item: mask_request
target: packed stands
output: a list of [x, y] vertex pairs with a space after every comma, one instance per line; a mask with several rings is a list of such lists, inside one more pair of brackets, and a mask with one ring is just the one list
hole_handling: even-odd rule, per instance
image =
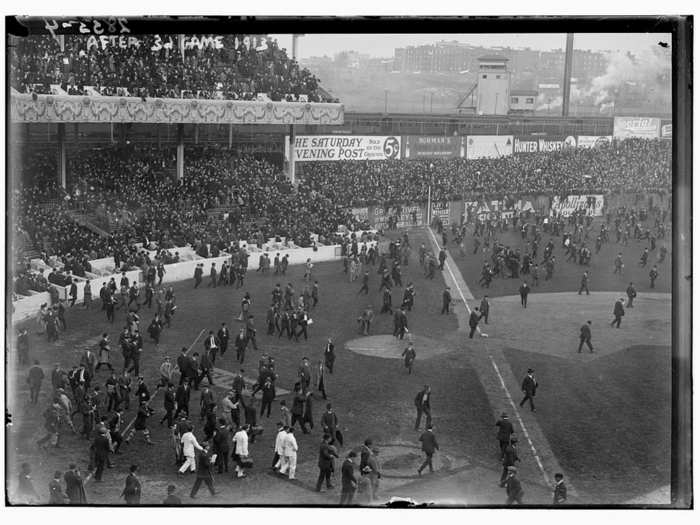
[[177, 36], [142, 35], [125, 37], [101, 37], [82, 35], [65, 35], [63, 50], [56, 39], [49, 36], [34, 36], [14, 39], [10, 47], [10, 81], [12, 87], [23, 93], [49, 94], [58, 89], [70, 95], [114, 95], [123, 96], [244, 100], [258, 99], [262, 94], [270, 101], [333, 102], [319, 86], [320, 80], [287, 55], [286, 50], [279, 47], [277, 41], [266, 36], [230, 35], [183, 35], [181, 47]]
[[391, 205], [426, 201], [429, 184], [435, 201], [454, 200], [481, 194], [492, 195], [538, 193], [560, 195], [572, 192], [606, 193], [619, 191], [640, 192], [664, 190], [669, 191], [671, 184], [671, 142], [661, 140], [630, 139], [593, 149], [566, 149], [555, 152], [518, 154], [494, 159], [459, 159], [311, 162], [305, 163], [300, 171], [309, 187], [334, 199], [356, 206], [375, 204]]

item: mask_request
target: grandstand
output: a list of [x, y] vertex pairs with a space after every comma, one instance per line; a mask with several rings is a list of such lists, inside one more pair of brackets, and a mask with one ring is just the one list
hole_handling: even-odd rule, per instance
[[[571, 487], [571, 505], [587, 505], [637, 497], [670, 484], [667, 374], [670, 364], [670, 264], [656, 250], [648, 259], [661, 266], [656, 289], [647, 288], [649, 268], [634, 263], [646, 245], [670, 250], [672, 147], [670, 120], [652, 115], [581, 118], [350, 114], [269, 35], [209, 34], [102, 36], [92, 33], [13, 38], [10, 56], [9, 211], [12, 310], [9, 326], [31, 330], [32, 352], [70, 368], [77, 349], [97, 347], [100, 333], [110, 333], [115, 347], [122, 319], [113, 324], [86, 299], [85, 288], [108, 311], [99, 287], [126, 279], [126, 288], [177, 295], [179, 310], [159, 340], [143, 343], [142, 371], [149, 385], [160, 378], [162, 358], [195, 348], [203, 354], [201, 334], [227, 321], [234, 338], [240, 330], [254, 345], [245, 367], [274, 352], [279, 393], [292, 407], [306, 379], [297, 363], [308, 355], [324, 371], [319, 352], [331, 339], [337, 344], [339, 369], [327, 378], [350, 450], [371, 435], [386, 454], [384, 492], [434, 499], [440, 505], [502, 505], [493, 416], [507, 410], [514, 416], [521, 439], [522, 477], [532, 504], [550, 504], [552, 474], [564, 469]], [[314, 492], [319, 431], [299, 436], [300, 462], [296, 485], [262, 474], [273, 446], [275, 416], [256, 420], [265, 431], [249, 454], [256, 457], [251, 482], [218, 478], [229, 504], [263, 504], [275, 491], [275, 504], [335, 505], [335, 494]], [[372, 336], [358, 335], [370, 309], [379, 310], [378, 278], [400, 289], [417, 284], [409, 338], [421, 345], [416, 374], [407, 376], [396, 363], [405, 341], [389, 316], [372, 317]], [[573, 354], [583, 314], [595, 319], [598, 332], [630, 275], [641, 296], [624, 332], [588, 360]], [[421, 482], [413, 464], [422, 454], [412, 427], [417, 386], [433, 383], [436, 427], [441, 445], [436, 481]], [[123, 454], [143, 466], [145, 503], [158, 504], [163, 483], [185, 483], [172, 471], [171, 430], [149, 423], [157, 445], [146, 455], [136, 441]], [[304, 338], [276, 335], [272, 316], [279, 315], [269, 290], [278, 282], [297, 285], [299, 301], [287, 309], [304, 321]], [[533, 365], [543, 381], [542, 421], [515, 406], [510, 391], [519, 393], [519, 375]], [[615, 452], [605, 429], [615, 422], [625, 434], [640, 425], [650, 436], [642, 451], [660, 448], [644, 462], [635, 451]], [[208, 384], [221, 402], [244, 359], [233, 361], [232, 351], [213, 368]], [[472, 308], [487, 291], [493, 299], [493, 318], [475, 340], [465, 337]], [[42, 415], [30, 414], [12, 430], [19, 456], [33, 462], [31, 446]], [[630, 405], [641, 370], [653, 377], [655, 401], [646, 415]], [[59, 340], [47, 340], [45, 309], [71, 302], [86, 306], [70, 308]], [[9, 385], [17, 407], [24, 370], [13, 344]], [[591, 299], [572, 292], [585, 268], [598, 280]], [[531, 282], [534, 294], [527, 312], [513, 299], [521, 280]], [[59, 460], [84, 455], [85, 442], [70, 434]], [[198, 267], [215, 269], [206, 289], [191, 281]], [[635, 413], [617, 422], [611, 401], [598, 413], [606, 396]], [[629, 261], [624, 280], [611, 272], [618, 250]], [[113, 504], [122, 502], [89, 486], [90, 503]], [[593, 381], [597, 383], [589, 401], [572, 390]], [[445, 315], [437, 313], [444, 288], [453, 292]], [[322, 302], [310, 306], [312, 281], [320, 282]], [[582, 416], [580, 422], [569, 421], [558, 403]], [[137, 301], [135, 311], [151, 317], [151, 305]], [[215, 284], [220, 268], [231, 268], [227, 282]], [[405, 294], [388, 311], [394, 315], [407, 304]], [[357, 292], [364, 271], [371, 290]], [[368, 250], [378, 256], [380, 271], [368, 260]], [[281, 253], [291, 268], [277, 271]], [[215, 403], [214, 415], [233, 417]], [[303, 395], [322, 401], [306, 384]], [[594, 450], [611, 460], [610, 471]], [[559, 421], [575, 430], [560, 432]]]

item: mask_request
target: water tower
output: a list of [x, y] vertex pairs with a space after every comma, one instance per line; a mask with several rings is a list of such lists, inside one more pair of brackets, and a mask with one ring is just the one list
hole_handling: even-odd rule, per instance
[[510, 101], [510, 73], [507, 68], [508, 59], [502, 56], [492, 55], [479, 57], [479, 67], [477, 83], [477, 94], [476, 113], [479, 115], [507, 115], [509, 111]]

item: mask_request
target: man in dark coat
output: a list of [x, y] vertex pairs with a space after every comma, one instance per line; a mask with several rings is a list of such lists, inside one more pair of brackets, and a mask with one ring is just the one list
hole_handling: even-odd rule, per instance
[[213, 485], [213, 480], [212, 465], [215, 459], [210, 452], [208, 446], [205, 444], [202, 451], [199, 456], [197, 463], [196, 479], [191, 491], [190, 496], [193, 500], [196, 496], [202, 483], [206, 485], [211, 495], [213, 496], [217, 494]]
[[217, 333], [217, 337], [219, 341], [220, 347], [220, 354], [223, 358], [223, 356], [227, 350], [230, 337], [230, 332], [225, 322], [221, 324], [221, 327]]
[[488, 301], [488, 296], [484, 295], [480, 304], [480, 319], [484, 319], [485, 324], [488, 324], [488, 319], [490, 307], [490, 303]]
[[521, 389], [524, 393], [524, 397], [520, 403], [521, 408], [527, 400], [529, 400], [532, 413], [536, 411], [534, 404], [534, 398], [538, 384], [534, 376], [534, 369], [529, 368], [526, 376], [523, 380], [521, 385]]
[[186, 380], [184, 383], [179, 386], [177, 390], [175, 395], [175, 399], [177, 406], [174, 416], [175, 420], [182, 411], [189, 416], [189, 407], [191, 392], [189, 381]]
[[414, 400], [414, 404], [416, 408], [416, 419], [414, 427], [415, 431], [419, 430], [422, 415], [425, 414], [426, 418], [426, 428], [431, 425], [432, 421], [430, 403], [431, 389], [429, 385], [424, 385], [423, 389], [419, 391]]
[[515, 462], [520, 460], [517, 453], [517, 437], [513, 435], [509, 444], [505, 447], [502, 460], [503, 468], [500, 484], [501, 487], [505, 487], [506, 482], [508, 473], [508, 467], [515, 466]]
[[30, 403], [36, 405], [38, 402], [39, 394], [41, 389], [41, 385], [45, 376], [43, 370], [40, 366], [40, 362], [35, 359], [34, 364], [30, 369], [28, 373], [27, 382], [29, 384], [30, 392]]
[[328, 338], [328, 341], [324, 350], [324, 357], [325, 365], [331, 375], [333, 372], [333, 368], [336, 357], [334, 351], [334, 345], [332, 341], [332, 338]]
[[582, 325], [580, 332], [580, 343], [578, 349], [578, 353], [581, 353], [582, 348], [585, 343], [588, 347], [590, 352], [591, 353], [595, 352], [591, 343], [591, 329], [592, 321], [588, 320], [586, 324]]
[[340, 505], [352, 505], [353, 500], [357, 486], [357, 480], [354, 473], [354, 461], [357, 455], [353, 450], [347, 456], [342, 465], [341, 470], [341, 494]]
[[614, 318], [612, 322], [611, 321], [611, 326], [615, 326], [619, 329], [621, 322], [622, 318], [625, 314], [623, 303], [624, 299], [620, 297], [615, 303], [613, 312]]
[[527, 308], [527, 297], [530, 291], [529, 286], [526, 282], [523, 282], [520, 287], [519, 291], [521, 298], [521, 304], [523, 308]]
[[516, 477], [517, 469], [513, 466], [509, 466], [507, 469], [508, 473], [505, 484], [507, 497], [506, 505], [511, 505], [515, 502], [522, 505], [522, 498], [524, 494], [520, 481]]
[[452, 299], [450, 292], [450, 287], [446, 287], [442, 295], [442, 307], [441, 314], [449, 314], [450, 307]]
[[420, 436], [419, 440], [422, 444], [422, 450], [425, 454], [426, 458], [422, 465], [418, 469], [418, 476], [422, 474], [423, 469], [427, 466], [432, 474], [434, 470], [432, 460], [434, 454], [436, 450], [440, 450], [438, 444], [432, 429], [433, 429], [432, 425], [428, 424], [425, 432]]
[[218, 467], [218, 473], [220, 474], [228, 471], [230, 450], [231, 436], [229, 428], [226, 424], [226, 420], [223, 418], [218, 418], [218, 426], [214, 433], [213, 440], [213, 452], [216, 456], [215, 466], [216, 464]]
[[318, 459], [319, 474], [316, 486], [316, 491], [320, 493], [324, 479], [328, 490], [334, 488], [331, 482], [331, 478], [333, 469], [333, 457], [337, 458], [338, 456], [334, 448], [330, 446], [331, 435], [324, 434], [322, 440], [319, 451], [319, 461]]
[[164, 421], [168, 422], [167, 423], [168, 428], [171, 428], [173, 425], [174, 416], [174, 412], [176, 408], [176, 402], [175, 398], [174, 385], [168, 383], [164, 396], [164, 408], [166, 413], [160, 421], [161, 426]]
[[495, 423], [498, 428], [497, 439], [499, 442], [499, 446], [501, 453], [501, 458], [503, 458], [504, 453], [505, 449], [511, 441], [511, 436], [514, 430], [512, 423], [508, 420], [508, 416], [505, 412], [501, 414], [501, 419]]
[[108, 461], [109, 455], [111, 451], [110, 446], [109, 431], [104, 427], [103, 427], [93, 441], [91, 448], [94, 455], [95, 466], [96, 468], [94, 478], [96, 482], [101, 482], [104, 468]]
[[469, 320], [469, 324], [470, 328], [469, 338], [473, 338], [475, 332], [476, 332], [480, 318], [479, 307], [475, 307], [470, 314]]
[[137, 465], [131, 465], [129, 473], [125, 480], [125, 486], [121, 495], [125, 500], [127, 505], [139, 505], [141, 496], [141, 483], [136, 474], [138, 467]]
[[628, 299], [628, 301], [626, 307], [629, 308], [633, 308], [633, 301], [637, 294], [633, 282], [630, 282], [628, 288], [627, 286], [626, 292]]
[[66, 492], [70, 505], [83, 505], [87, 504], [86, 495], [84, 485], [84, 481], [76, 465], [74, 464], [70, 464], [69, 469], [64, 475], [64, 479], [66, 483]]
[[197, 265], [194, 272], [195, 285], [194, 286], [195, 289], [200, 285], [202, 281], [203, 271], [202, 264], [197, 264]]

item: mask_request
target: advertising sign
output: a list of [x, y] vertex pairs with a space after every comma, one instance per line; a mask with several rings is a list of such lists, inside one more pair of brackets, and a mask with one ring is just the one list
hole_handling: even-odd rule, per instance
[[441, 219], [444, 225], [450, 223], [450, 202], [433, 202], [431, 205], [431, 217], [433, 218], [437, 217]]
[[611, 144], [612, 140], [612, 136], [610, 134], [605, 136], [578, 136], [577, 146], [580, 148], [589, 149], [602, 146]]
[[534, 211], [534, 208], [530, 200], [522, 199], [507, 203], [503, 200], [479, 201], [465, 201], [464, 206], [464, 210], [465, 216], [477, 217], [481, 220], [505, 218], [512, 218], [514, 214], [526, 211]]
[[662, 121], [661, 124], [661, 131], [660, 135], [662, 139], [672, 139], [672, 122], [670, 121]]
[[404, 138], [405, 147], [403, 158], [408, 159], [447, 158], [461, 157], [465, 156], [463, 141], [462, 136], [408, 136]]
[[577, 144], [575, 136], [559, 136], [555, 137], [541, 136], [520, 136], [514, 138], [513, 145], [513, 154], [524, 153], [547, 152], [558, 151], [570, 147], [576, 147]]
[[602, 216], [602, 212], [604, 203], [604, 195], [569, 195], [563, 200], [558, 196], [553, 197], [551, 205], [551, 215], [561, 215], [565, 217], [569, 216], [574, 212], [582, 209], [586, 210], [586, 214], [592, 216]]
[[[373, 211], [374, 219], [373, 224], [376, 229], [383, 229], [387, 227], [388, 217], [392, 216], [397, 218], [397, 227], [402, 228], [411, 226], [424, 224], [424, 214], [425, 206], [414, 204], [398, 207], [391, 207], [387, 209], [379, 206], [375, 207]], [[415, 214], [416, 223], [412, 222]]]
[[[300, 161], [375, 160], [396, 160], [400, 158], [401, 136], [372, 136], [350, 135], [297, 135], [295, 139], [295, 160]], [[285, 139], [289, 144], [289, 136]]]
[[489, 158], [496, 158], [513, 154], [513, 135], [490, 136], [484, 135], [471, 135], [466, 137], [467, 143], [466, 153], [468, 159]]
[[353, 217], [359, 222], [363, 222], [369, 219], [369, 207], [353, 207], [351, 210]]
[[614, 130], [613, 134], [615, 138], [623, 139], [625, 138], [636, 137], [652, 139], [658, 138], [660, 133], [660, 118], [632, 117], [615, 117], [614, 122]]

